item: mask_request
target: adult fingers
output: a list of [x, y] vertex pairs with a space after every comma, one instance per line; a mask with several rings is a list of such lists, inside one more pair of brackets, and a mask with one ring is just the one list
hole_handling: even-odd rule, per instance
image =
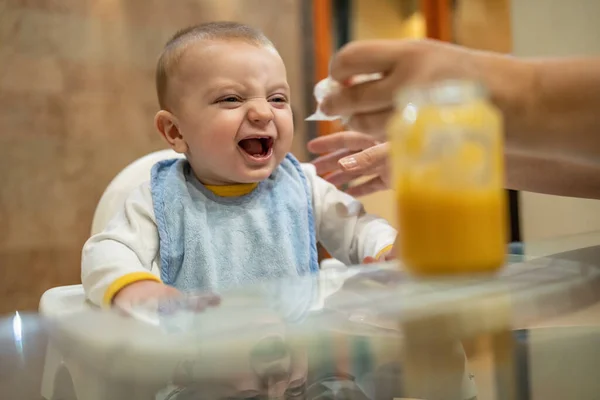
[[387, 124], [394, 112], [394, 108], [389, 108], [381, 111], [370, 113], [356, 114], [351, 117], [347, 123], [348, 126], [353, 129], [362, 132], [366, 132], [376, 138], [384, 139], [387, 133], [386, 130]]
[[340, 167], [338, 163], [340, 159], [355, 153], [355, 151], [348, 150], [346, 149], [342, 149], [326, 155], [315, 158], [312, 162], [316, 169], [317, 174], [320, 175], [327, 174], [331, 172], [339, 170]]
[[350, 171], [354, 173], [365, 173], [370, 170], [385, 166], [388, 160], [389, 148], [389, 143], [385, 142], [368, 148], [358, 153], [346, 157], [339, 160], [340, 167], [345, 171]]
[[366, 182], [350, 187], [345, 192], [355, 197], [359, 197], [363, 196], [380, 191], [388, 189], [388, 187], [379, 176], [377, 176]]
[[321, 111], [328, 115], [336, 115], [349, 116], [359, 113], [365, 113], [378, 112], [393, 107], [395, 94], [397, 85], [393, 81], [393, 76], [388, 75], [380, 79], [375, 80], [350, 86], [341, 87], [327, 95], [323, 100], [320, 106]]
[[369, 40], [352, 42], [346, 45], [335, 54], [330, 65], [330, 76], [336, 81], [341, 82], [345, 82], [356, 75], [362, 74], [381, 73], [385, 74], [393, 69], [398, 61], [398, 51], [402, 41], [394, 40]]
[[373, 137], [368, 134], [354, 131], [342, 131], [323, 136], [312, 140], [307, 143], [307, 147], [310, 152], [316, 154], [323, 154], [333, 152], [341, 149], [345, 149], [355, 151], [360, 151], [375, 145], [378, 143]]
[[327, 181], [337, 187], [344, 185], [351, 182], [360, 177], [365, 176], [365, 173], [361, 172], [350, 172], [338, 170], [325, 177]]
[[418, 61], [423, 50], [430, 46], [427, 41], [407, 40], [377, 40], [373, 41], [359, 41], [348, 44], [335, 55], [331, 63], [330, 74], [335, 81], [342, 82], [349, 82], [351, 78], [359, 74], [382, 73], [383, 79], [350, 86], [345, 86], [333, 92], [324, 99], [321, 105], [321, 110], [328, 115], [348, 115], [378, 111], [393, 106], [395, 94], [399, 86], [413, 75], [418, 68]]
[[350, 183], [360, 178], [366, 178], [374, 176], [380, 176], [385, 183], [386, 181], [383, 176], [385, 167], [378, 166], [371, 169], [358, 171], [347, 171], [339, 170], [332, 173], [324, 177], [330, 183], [338, 187], [342, 185]]

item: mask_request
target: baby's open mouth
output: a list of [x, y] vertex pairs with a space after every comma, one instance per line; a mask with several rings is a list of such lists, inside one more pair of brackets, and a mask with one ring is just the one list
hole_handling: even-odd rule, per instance
[[238, 145], [241, 149], [249, 155], [256, 158], [260, 158], [267, 157], [271, 154], [274, 140], [269, 137], [254, 137], [252, 138], [244, 139], [239, 142]]

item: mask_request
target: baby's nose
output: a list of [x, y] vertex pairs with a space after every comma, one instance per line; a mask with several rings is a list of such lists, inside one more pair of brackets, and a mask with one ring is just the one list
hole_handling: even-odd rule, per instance
[[248, 118], [254, 122], [258, 122], [269, 121], [273, 119], [273, 113], [269, 104], [267, 100], [262, 98], [258, 98], [250, 100], [250, 108], [248, 112]]

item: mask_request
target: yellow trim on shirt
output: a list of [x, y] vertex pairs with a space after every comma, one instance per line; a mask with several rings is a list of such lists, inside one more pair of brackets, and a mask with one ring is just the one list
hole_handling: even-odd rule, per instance
[[160, 278], [153, 274], [149, 272], [135, 272], [122, 276], [116, 280], [109, 286], [105, 292], [103, 300], [103, 304], [109, 306], [111, 305], [114, 298], [118, 292], [126, 286], [139, 281], [149, 280], [152, 281], [161, 282]]
[[379, 260], [381, 256], [382, 256], [387, 252], [392, 250], [393, 246], [393, 244], [391, 244], [385, 247], [376, 254], [375, 259], [378, 260]]
[[236, 197], [245, 195], [253, 191], [258, 185], [258, 183], [249, 183], [247, 184], [225, 185], [205, 185], [206, 188], [216, 195], [223, 197]]

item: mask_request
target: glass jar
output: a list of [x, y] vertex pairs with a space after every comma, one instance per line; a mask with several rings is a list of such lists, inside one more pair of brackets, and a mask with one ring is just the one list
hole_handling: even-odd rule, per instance
[[443, 275], [465, 273], [494, 272], [504, 264], [507, 239], [507, 206], [504, 185], [503, 125], [501, 112], [490, 102], [483, 86], [471, 81], [443, 81], [427, 86], [408, 88], [397, 96], [397, 110], [388, 127], [399, 226], [398, 253], [409, 270], [418, 275]]

